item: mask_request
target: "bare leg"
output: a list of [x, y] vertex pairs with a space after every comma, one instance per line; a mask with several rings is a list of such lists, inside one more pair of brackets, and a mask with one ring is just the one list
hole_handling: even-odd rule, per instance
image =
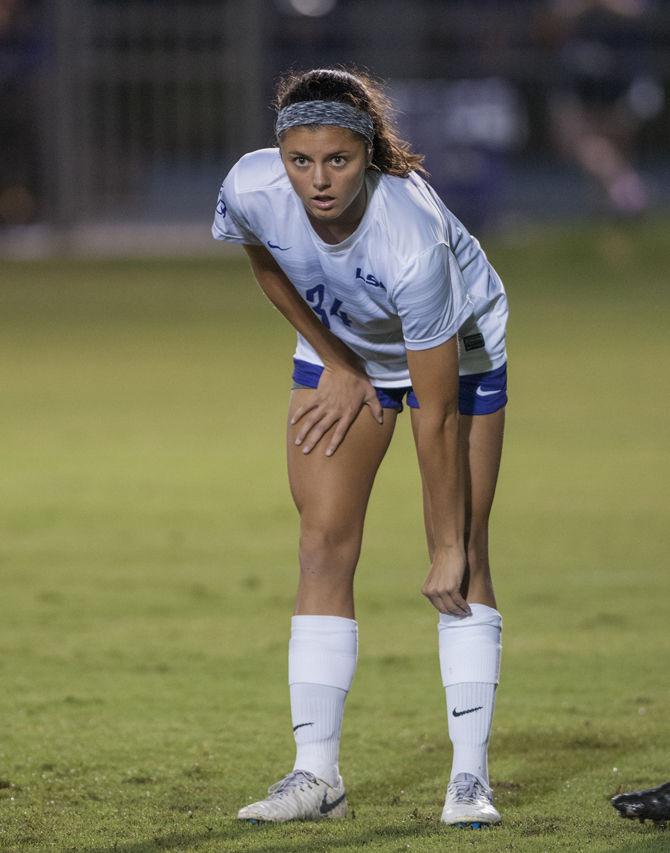
[[396, 418], [395, 410], [385, 409], [383, 426], [376, 422], [365, 407], [352, 425], [344, 441], [332, 457], [325, 457], [326, 441], [325, 437], [309, 455], [293, 442], [299, 426], [290, 426], [291, 415], [313, 390], [297, 389], [291, 393], [287, 447], [289, 478], [292, 494], [300, 516], [300, 578], [294, 614], [331, 615], [354, 618], [353, 579], [360, 551], [365, 514], [374, 478], [392, 436]]
[[[462, 592], [469, 602], [476, 602], [495, 608], [496, 604], [491, 577], [488, 549], [488, 523], [497, 481], [502, 449], [505, 408], [492, 414], [460, 417], [460, 446], [465, 505], [465, 543], [467, 559], [467, 569]], [[433, 554], [433, 541], [430, 518], [426, 509], [427, 501], [424, 489], [424, 513], [429, 554]], [[412, 426], [416, 430], [418, 415], [417, 410], [412, 410]]]

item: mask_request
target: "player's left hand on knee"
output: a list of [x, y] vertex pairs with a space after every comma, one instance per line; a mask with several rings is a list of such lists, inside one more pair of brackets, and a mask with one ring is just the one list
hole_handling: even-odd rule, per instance
[[430, 570], [421, 590], [422, 594], [427, 598], [439, 612], [456, 616], [463, 617], [471, 615], [470, 607], [461, 594], [461, 590], [466, 564], [464, 549], [454, 549], [446, 552], [436, 551]]
[[291, 418], [291, 425], [301, 424], [295, 438], [295, 445], [301, 445], [304, 453], [309, 453], [331, 428], [335, 427], [327, 440], [326, 455], [331, 456], [344, 439], [350, 427], [364, 406], [368, 406], [373, 416], [379, 423], [383, 423], [383, 410], [373, 386], [365, 374], [352, 372], [348, 370], [327, 368], [322, 373], [319, 384], [310, 401], [298, 408]]
[[[331, 412], [321, 403], [315, 401], [315, 406], [307, 413], [301, 415], [302, 422], [294, 443], [302, 447], [303, 453], [308, 454], [318, 443], [333, 425], [341, 422], [341, 417], [338, 423], [338, 417]], [[330, 448], [333, 443], [332, 438], [326, 455], [332, 455]], [[296, 423], [300, 419], [296, 414], [291, 423]], [[344, 437], [344, 433], [339, 440], [338, 445]]]

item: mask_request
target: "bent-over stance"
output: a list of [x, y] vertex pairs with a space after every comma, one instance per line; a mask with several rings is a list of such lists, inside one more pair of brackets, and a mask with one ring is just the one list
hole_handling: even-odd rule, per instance
[[345, 817], [348, 806], [338, 763], [340, 734], [345, 702], [356, 669], [357, 641], [353, 588], [368, 501], [377, 470], [390, 443], [398, 413], [408, 404], [423, 484], [423, 502], [430, 566], [422, 591], [439, 612], [438, 649], [454, 758], [441, 820], [448, 824], [479, 826], [500, 822], [489, 785], [487, 751], [499, 675], [501, 618], [496, 608], [488, 556], [488, 524], [501, 456], [506, 395], [505, 327], [508, 307], [502, 283], [477, 242], [445, 206], [422, 176], [421, 158], [397, 137], [382, 89], [364, 74], [328, 69], [287, 76], [278, 84], [276, 134], [278, 147], [248, 153], [232, 169], [221, 187], [213, 228], [213, 237], [244, 245], [260, 287], [298, 332], [287, 432], [288, 469], [291, 491], [300, 516], [300, 577], [289, 645], [289, 683], [296, 756], [293, 770], [269, 789], [267, 798], [240, 809], [240, 820], [267, 821]]

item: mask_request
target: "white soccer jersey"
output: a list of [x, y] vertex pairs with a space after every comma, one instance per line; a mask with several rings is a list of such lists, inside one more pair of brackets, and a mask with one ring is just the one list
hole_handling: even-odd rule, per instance
[[[405, 351], [433, 348], [459, 333], [460, 374], [479, 373], [495, 369], [505, 362], [505, 331], [507, 303], [503, 285], [480, 246], [441, 201], [432, 188], [415, 172], [404, 178], [367, 171], [368, 204], [357, 230], [335, 246], [322, 241], [312, 227], [302, 203], [292, 188], [276, 147], [248, 153], [232, 168], [221, 187], [212, 232], [217, 240], [265, 246], [321, 321], [363, 360], [368, 376], [376, 386], [397, 387], [411, 385]], [[295, 357], [321, 366], [322, 361], [306, 340], [299, 334]]]

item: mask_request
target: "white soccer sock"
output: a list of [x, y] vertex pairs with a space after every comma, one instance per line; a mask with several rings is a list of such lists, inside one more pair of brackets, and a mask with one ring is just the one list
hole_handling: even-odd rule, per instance
[[449, 735], [453, 746], [453, 753], [451, 779], [460, 773], [471, 773], [488, 784], [488, 761], [487, 750], [495, 702], [496, 684], [480, 683], [451, 684], [446, 690]]
[[338, 773], [339, 744], [346, 692], [338, 688], [321, 685], [299, 683], [290, 686], [292, 720], [296, 747], [296, 756], [293, 769], [300, 769], [309, 771], [330, 784], [336, 784]]
[[441, 613], [439, 621], [439, 653], [442, 678], [446, 691], [449, 733], [453, 746], [452, 779], [460, 773], [471, 773], [488, 784], [487, 750], [495, 702], [495, 691], [499, 678], [502, 620], [498, 610], [473, 602], [470, 606], [473, 615], [462, 618]]
[[340, 736], [345, 700], [355, 672], [357, 655], [357, 624], [355, 620], [334, 616], [301, 615], [292, 617], [291, 636], [289, 647], [289, 676], [292, 722], [297, 750], [294, 768], [308, 771], [331, 784], [335, 784], [339, 773], [338, 762]]

